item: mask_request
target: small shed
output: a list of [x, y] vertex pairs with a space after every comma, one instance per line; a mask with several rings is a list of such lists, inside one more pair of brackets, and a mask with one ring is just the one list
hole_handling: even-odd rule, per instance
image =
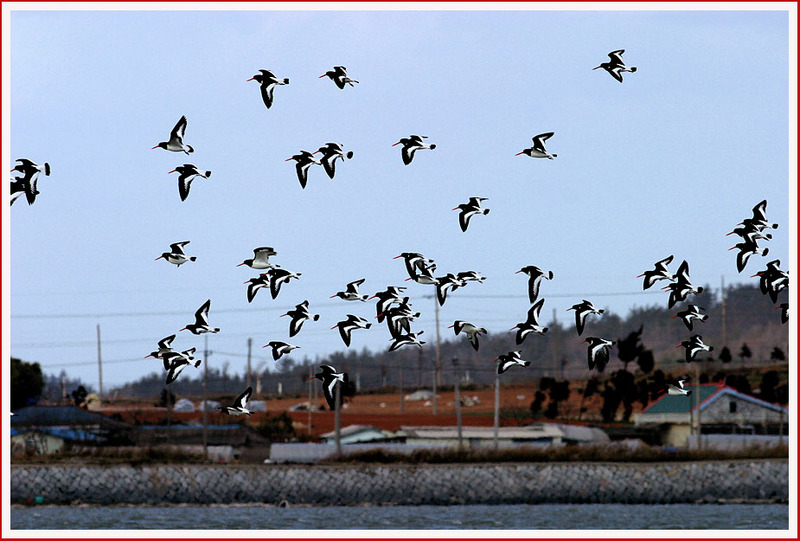
[[703, 434], [774, 434], [785, 433], [789, 418], [788, 409], [740, 392], [723, 384], [703, 384], [698, 386], [686, 385], [694, 393], [690, 396], [678, 396], [665, 394], [634, 417], [634, 426], [656, 429], [663, 445], [685, 447], [698, 419], [697, 395], [699, 391], [699, 419]]
[[[607, 443], [609, 439], [605, 432], [598, 428], [554, 423], [536, 423], [518, 427], [498, 427], [498, 447], [531, 446], [559, 446], [575, 443]], [[458, 431], [456, 426], [428, 426], [426, 427], [402, 427], [402, 432], [406, 433], [406, 444], [436, 444], [454, 446], [458, 446]], [[494, 427], [486, 427], [464, 426], [462, 430], [462, 442], [466, 445], [473, 448], [494, 445]]]
[[[349, 444], [394, 440], [398, 437], [392, 432], [382, 430], [373, 426], [365, 425], [350, 425], [340, 429], [340, 443], [344, 445]], [[330, 432], [320, 435], [321, 439], [326, 443], [333, 444], [335, 441], [335, 432]]]

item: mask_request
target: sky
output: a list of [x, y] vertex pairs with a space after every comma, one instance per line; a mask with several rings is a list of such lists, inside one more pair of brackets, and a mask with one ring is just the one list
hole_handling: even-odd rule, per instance
[[[96, 9], [51, 11], [4, 4], [3, 156], [9, 170], [21, 156], [52, 165], [50, 177], [40, 176], [37, 202], [3, 205], [3, 354], [39, 363], [47, 374], [66, 373], [96, 387], [99, 324], [104, 391], [161, 370], [159, 360], [144, 359], [160, 339], [192, 322], [194, 311], [210, 298], [209, 322], [222, 331], [208, 337], [209, 366], [244, 373], [250, 337], [254, 369], [273, 370], [276, 363], [262, 346], [273, 339], [301, 346], [291, 357], [323, 361], [330, 353], [346, 349], [333, 325], [350, 313], [374, 320], [375, 305], [329, 298], [351, 281], [366, 278], [360, 290], [371, 295], [389, 285], [406, 285], [413, 308], [423, 314], [411, 325], [431, 347], [436, 334], [433, 288], [408, 281], [399, 253], [419, 252], [437, 262], [437, 275], [475, 269], [487, 279], [451, 293], [439, 311], [442, 340], [452, 338], [452, 321], [466, 320], [507, 336], [529, 309], [523, 266], [536, 265], [555, 274], [541, 285], [543, 322], [571, 322], [570, 306], [584, 299], [624, 317], [633, 307], [667, 304], [667, 293], [655, 288], [644, 292], [638, 275], [669, 254], [688, 262], [693, 283], [712, 286], [758, 283], [751, 276], [774, 258], [793, 273], [796, 261], [796, 68], [795, 13], [736, 4], [742, 11], [608, 10], [601, 4], [585, 4], [586, 10], [521, 10], [495, 11], [480, 3], [468, 10], [363, 9], [322, 11], [266, 4], [259, 9], [193, 11]], [[769, 257], [754, 256], [743, 273], [737, 273], [731, 231], [764, 198], [769, 220], [780, 224], [768, 246]], [[302, 276], [284, 285], [276, 300], [263, 290], [248, 304], [244, 282], [260, 273], [239, 264], [258, 246], [275, 247], [273, 262]], [[314, 166], [303, 190], [288, 159], [302, 149], [313, 151], [331, 140], [354, 152], [353, 159], [338, 163], [334, 180]], [[387, 351], [391, 340], [384, 324], [353, 332], [351, 350]], [[165, 139], [182, 114], [188, 118], [185, 141], [196, 150], [191, 156], [150, 148]], [[256, 81], [246, 82], [262, 68], [291, 81], [275, 89], [272, 109], [264, 108]], [[305, 299], [320, 317], [289, 339], [286, 312]], [[452, 208], [473, 196], [485, 197], [490, 214], [474, 217], [464, 233]], [[174, 168], [188, 162], [213, 174], [194, 181], [187, 201], [180, 201]], [[625, 49], [624, 62], [639, 69], [619, 83], [597, 66], [615, 49]], [[411, 165], [403, 165], [396, 141], [411, 134], [425, 135], [437, 148], [418, 151]], [[552, 160], [516, 156], [536, 134], [551, 131], [546, 149], [559, 155]], [[177, 267], [157, 258], [171, 243], [189, 240], [186, 251], [198, 260]], [[341, 64], [359, 84], [340, 90], [322, 73]], [[180, 350], [196, 347], [201, 359], [205, 338], [182, 331], [172, 345]]]

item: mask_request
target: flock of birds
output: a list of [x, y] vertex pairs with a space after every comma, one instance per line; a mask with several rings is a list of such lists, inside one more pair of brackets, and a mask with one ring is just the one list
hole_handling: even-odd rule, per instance
[[[377, 298], [375, 319], [386, 324], [392, 342], [388, 349], [394, 351], [405, 346], [422, 346], [425, 342], [419, 338], [424, 331], [412, 332], [411, 323], [421, 314], [412, 310], [409, 297], [403, 294], [405, 287], [390, 285], [370, 296], [359, 291], [366, 278], [352, 281], [330, 297], [349, 302], [366, 302]], [[470, 282], [482, 283], [486, 278], [473, 270], [435, 276], [435, 261], [415, 252], [404, 252], [395, 257], [403, 259], [408, 278], [420, 284], [434, 286], [437, 302], [443, 306], [448, 294], [466, 286]], [[302, 276], [269, 261], [278, 254], [274, 248], [265, 246], [253, 249], [253, 256], [238, 265], [265, 271], [245, 282], [247, 302], [253, 302], [259, 290], [268, 289], [273, 300], [278, 296], [283, 285]], [[692, 286], [688, 263], [684, 260], [674, 274], [667, 269], [674, 259], [671, 255], [655, 263], [654, 268], [640, 275], [645, 290], [664, 279], [670, 283], [662, 289], [669, 290], [668, 309], [702, 292], [704, 288]], [[738, 249], [737, 268], [741, 272], [752, 255], [767, 256], [768, 248], [759, 248], [758, 241], [771, 240], [772, 234], [762, 232], [779, 226], [766, 220], [766, 203], [766, 199], [753, 208], [753, 216], [745, 219], [732, 232], [743, 239], [730, 250]], [[521, 345], [530, 334], [544, 335], [549, 329], [540, 325], [539, 318], [545, 299], [538, 297], [542, 280], [553, 280], [554, 273], [529, 264], [516, 272], [527, 275], [527, 291], [530, 304], [526, 319], [514, 326], [516, 344]], [[327, 143], [315, 151], [302, 150], [285, 161], [295, 161], [296, 173], [302, 189], [306, 187], [311, 166], [320, 164], [330, 178], [334, 178], [336, 160], [352, 159], [353, 154], [338, 143]], [[194, 358], [196, 347], [181, 351], [172, 349], [175, 332], [159, 341], [158, 348], [145, 357], [161, 359], [166, 375], [166, 385], [173, 383], [187, 366], [199, 367], [202, 360]], [[11, 204], [24, 193], [30, 205], [39, 193], [37, 186], [39, 173], [50, 174], [50, 164], [39, 165], [23, 157], [12, 171], [21, 174], [11, 180]], [[779, 268], [780, 260], [773, 260], [759, 273], [761, 291], [776, 303], [778, 293], [789, 285], [788, 273]], [[348, 374], [324, 363], [311, 379], [320, 379], [326, 401], [332, 410], [336, 406], [336, 385], [348, 382]], [[581, 342], [587, 344], [588, 369], [602, 371], [609, 360], [609, 350], [616, 342], [590, 335]], [[289, 78], [279, 78], [270, 70], [262, 69], [247, 81], [257, 81], [265, 108], [273, 107], [275, 86], [289, 85]], [[151, 148], [192, 155], [195, 149], [184, 141], [188, 120], [183, 115], [171, 131], [168, 139]], [[204, 171], [187, 162], [169, 172], [178, 172], [179, 199], [186, 201], [195, 178], [209, 179], [212, 171]], [[305, 300], [279, 317], [289, 317], [289, 338], [297, 336], [306, 320], [319, 321], [320, 315], [309, 312], [309, 301]], [[427, 136], [411, 135], [398, 140], [393, 146], [401, 145], [401, 159], [406, 166], [411, 164], [417, 150], [435, 150], [436, 144], [426, 142]], [[490, 214], [481, 204], [489, 198], [475, 196], [456, 207], [460, 229], [465, 233], [473, 216]], [[370, 328], [373, 324], [361, 316], [349, 314], [335, 325], [346, 348], [350, 346], [353, 331]], [[194, 320], [178, 332], [186, 330], [193, 334], [217, 333], [221, 330], [209, 324], [210, 298], [194, 313]], [[601, 316], [604, 312], [585, 299], [568, 309], [574, 312], [577, 336], [583, 335], [589, 316]], [[635, 73], [638, 68], [625, 66], [622, 49], [609, 52], [609, 61], [597, 65], [621, 83], [623, 72]], [[480, 346], [479, 337], [487, 332], [484, 328], [465, 320], [457, 320], [451, 325], [456, 335], [463, 334], [477, 352]], [[175, 242], [158, 257], [178, 267], [197, 258], [184, 252], [189, 241]], [[553, 160], [558, 154], [548, 152], [544, 144], [555, 132], [545, 132], [532, 137], [532, 146], [516, 154]], [[514, 366], [530, 366], [518, 349], [495, 357], [498, 376]], [[233, 405], [220, 407], [218, 412], [235, 416], [251, 414], [247, 406], [253, 387], [249, 387], [234, 400]], [[673, 316], [681, 320], [691, 333], [694, 321], [703, 322], [709, 318], [698, 306], [689, 304]], [[686, 362], [692, 362], [700, 351], [713, 351], [698, 333], [676, 346], [685, 348]], [[340, 90], [359, 82], [349, 77], [345, 66], [336, 66], [319, 77], [329, 77]], [[300, 346], [277, 340], [266, 343], [276, 361]], [[682, 379], [666, 388], [667, 394], [690, 395]], [[779, 305], [783, 324], [788, 320], [788, 303]]]

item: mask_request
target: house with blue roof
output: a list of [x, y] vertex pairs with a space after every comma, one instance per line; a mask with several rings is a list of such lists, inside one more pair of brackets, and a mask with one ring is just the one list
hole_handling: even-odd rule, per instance
[[[691, 434], [696, 433], [696, 427], [699, 419], [702, 434], [786, 434], [789, 418], [788, 409], [740, 392], [721, 383], [695, 385], [686, 384], [686, 388], [692, 391], [692, 396], [672, 395], [663, 395], [638, 414], [634, 415], [634, 424], [638, 427], [655, 429], [659, 435], [664, 446], [685, 447]], [[699, 417], [697, 395], [699, 391]]]

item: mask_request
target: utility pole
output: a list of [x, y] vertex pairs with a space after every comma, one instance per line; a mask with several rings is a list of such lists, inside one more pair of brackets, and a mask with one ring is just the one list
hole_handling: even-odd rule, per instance
[[336, 455], [337, 457], [341, 456], [341, 441], [340, 437], [341, 429], [341, 382], [336, 382], [334, 390], [335, 412], [335, 437]]
[[557, 315], [557, 311], [554, 307], [553, 312], [553, 346], [554, 378], [558, 376], [559, 372], [558, 349], [558, 330]]
[[454, 376], [455, 401], [456, 411], [458, 442], [459, 449], [463, 447], [462, 433], [461, 400], [459, 382], [460, 379], [458, 371], [458, 365], [459, 359], [453, 356], [452, 360]]
[[400, 403], [399, 410], [400, 414], [404, 414], [404, 392], [403, 365], [402, 361], [399, 361], [399, 381]]
[[251, 362], [251, 358], [252, 338], [248, 338], [248, 342], [247, 343], [248, 347], [247, 356], [247, 362], [246, 383], [246, 387], [251, 387], [252, 377]]
[[97, 349], [98, 371], [98, 389], [99, 387], [98, 395], [102, 404], [103, 398], [103, 389], [102, 366], [101, 343], [101, 337], [100, 326], [101, 325], [97, 324]]
[[204, 366], [203, 387], [203, 448], [204, 460], [208, 461], [208, 381], [208, 358], [209, 354], [208, 349], [208, 335], [204, 334], [204, 357], [203, 361]]
[[435, 363], [435, 384], [438, 385], [440, 384], [440, 371], [441, 367], [440, 346], [440, 339], [439, 316], [439, 306], [438, 301], [435, 295], [433, 296], [435, 307], [435, 314], [436, 336]]
[[724, 348], [727, 344], [726, 339], [726, 310], [725, 295], [726, 297], [724, 276], [721, 276], [721, 319], [722, 341], [722, 345]]
[[432, 380], [433, 398], [433, 415], [437, 415], [438, 412], [437, 407], [437, 388], [436, 379], [437, 373], [434, 368]]
[[699, 363], [695, 362], [695, 367], [696, 389], [695, 396], [696, 412], [697, 434], [697, 449], [702, 451], [702, 428], [700, 406], [701, 402], [700, 369]]
[[500, 378], [499, 374], [496, 374], [495, 381], [494, 411], [494, 427], [493, 425], [494, 450], [497, 451], [499, 446], [499, 422], [500, 388]]

